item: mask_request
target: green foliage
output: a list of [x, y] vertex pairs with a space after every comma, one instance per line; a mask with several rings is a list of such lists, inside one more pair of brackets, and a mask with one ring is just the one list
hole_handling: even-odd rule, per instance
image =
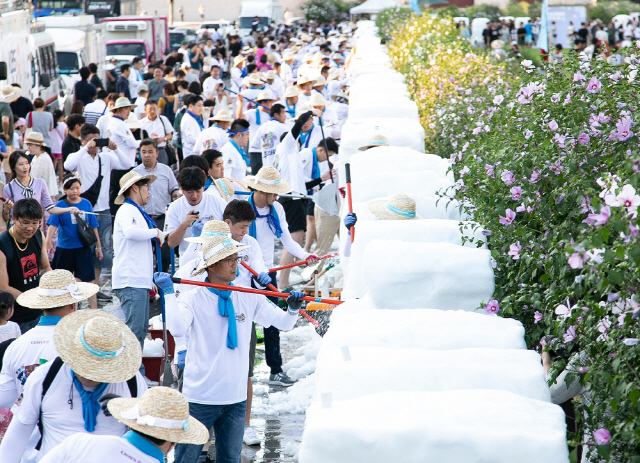
[[463, 10], [470, 19], [485, 17], [493, 21], [497, 21], [502, 14], [501, 10], [497, 6], [483, 5], [474, 5], [474, 6], [466, 8]]
[[338, 20], [345, 18], [345, 15], [348, 15], [351, 7], [355, 6], [354, 3], [341, 0], [308, 0], [301, 8], [303, 13], [308, 21], [328, 22], [335, 19]]
[[592, 19], [600, 19], [607, 25], [613, 17], [619, 14], [628, 14], [631, 12], [636, 12], [640, 11], [640, 5], [631, 1], [625, 0], [619, 1], [600, 1], [594, 6], [589, 9], [589, 17]]
[[390, 38], [393, 32], [402, 26], [409, 18], [413, 14], [411, 8], [397, 7], [386, 9], [377, 14], [375, 23], [379, 30], [379, 35], [384, 39]]
[[445, 7], [431, 10], [431, 12], [441, 16], [460, 17], [467, 16], [465, 10], [460, 8], [457, 6], [452, 4]]
[[[441, 194], [465, 203], [468, 216], [492, 234], [486, 238], [496, 265], [494, 298], [500, 302], [500, 315], [520, 320], [525, 325], [527, 346], [539, 349], [542, 336], [554, 334], [568, 346], [586, 354], [587, 364], [573, 375], [585, 386], [587, 400], [576, 401], [579, 419], [587, 433], [585, 442], [582, 434], [572, 437], [577, 442], [594, 443], [593, 432], [602, 427], [611, 431], [611, 442], [607, 445], [584, 445], [594, 461], [634, 462], [640, 454], [640, 321], [640, 221], [637, 214], [640, 200], [640, 148], [640, 100], [638, 96], [638, 48], [625, 49], [626, 62], [617, 67], [594, 57], [587, 66], [574, 54], [567, 54], [564, 65], [544, 64], [537, 70], [530, 61], [495, 63], [485, 55], [476, 54], [458, 34], [449, 19], [413, 16], [394, 35], [388, 51], [396, 69], [405, 74], [407, 86], [418, 106], [425, 131], [427, 151], [449, 158], [457, 181], [455, 188]], [[515, 213], [511, 222], [504, 219]]]

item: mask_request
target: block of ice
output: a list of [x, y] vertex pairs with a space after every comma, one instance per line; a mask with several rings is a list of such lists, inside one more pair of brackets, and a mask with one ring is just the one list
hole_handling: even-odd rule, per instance
[[445, 350], [471, 348], [519, 349], [526, 349], [524, 338], [524, 328], [519, 321], [485, 314], [452, 310], [448, 311], [423, 308], [416, 308], [396, 310], [375, 310], [369, 298], [350, 300], [335, 308], [332, 312], [329, 329], [323, 339], [322, 349], [346, 346], [356, 346], [394, 348], [413, 348], [437, 350]]
[[349, 94], [351, 103], [351, 99], [355, 97], [356, 101], [365, 101], [370, 102], [372, 95], [384, 94], [386, 99], [393, 99], [397, 97], [408, 97], [407, 87], [405, 83], [397, 78], [395, 73], [391, 72], [385, 72], [381, 73], [377, 73], [374, 79], [358, 77], [350, 86]]
[[528, 398], [550, 402], [549, 388], [545, 378], [539, 354], [534, 351], [521, 349], [500, 349], [478, 348], [448, 350], [392, 349], [376, 347], [348, 347], [347, 355], [343, 348], [323, 348], [316, 360], [316, 371], [317, 379], [315, 400], [319, 400], [323, 394], [331, 393], [333, 400], [346, 400], [365, 395], [389, 391], [445, 391], [469, 389], [494, 389], [512, 392]]
[[416, 307], [426, 307], [444, 310], [460, 310], [475, 311], [483, 301], [487, 301], [491, 298], [494, 288], [494, 279], [490, 251], [486, 249], [474, 249], [444, 242], [432, 243], [403, 242], [395, 240], [372, 240], [365, 246], [361, 268], [367, 269], [363, 279], [375, 306], [381, 309], [398, 309]]
[[150, 339], [148, 338], [144, 340], [144, 346], [142, 355], [145, 357], [160, 357], [164, 356], [164, 344], [162, 338]]
[[384, 170], [377, 173], [372, 173], [364, 177], [352, 177], [353, 186], [352, 184], [353, 201], [360, 202], [382, 197], [392, 196], [393, 194], [400, 193], [409, 195], [432, 196], [442, 189], [448, 188], [452, 186], [453, 182], [437, 173], [428, 170], [401, 174], [388, 174]]
[[[464, 232], [460, 232], [461, 223], [459, 221], [439, 219], [409, 220], [400, 222], [391, 220], [362, 220], [358, 213], [359, 209], [355, 209], [359, 219], [357, 226], [356, 239], [351, 247], [351, 254], [349, 262], [349, 270], [346, 276], [343, 294], [345, 298], [363, 297], [367, 290], [364, 279], [366, 269], [363, 265], [363, 257], [367, 244], [382, 237], [400, 241], [407, 243], [412, 242], [420, 243], [429, 242], [435, 243], [444, 242], [451, 243], [459, 246], [463, 246], [463, 235], [466, 239], [473, 237], [477, 241], [485, 242], [485, 237], [481, 234], [482, 229], [476, 224], [469, 222], [463, 222]], [[477, 244], [473, 242], [466, 242], [465, 246], [477, 248]]]
[[[460, 211], [460, 205], [457, 201], [432, 195], [423, 196], [421, 195], [410, 195], [416, 203], [416, 214], [423, 219], [444, 219], [456, 221], [463, 220], [465, 217], [465, 213]], [[353, 208], [358, 218], [358, 228], [362, 222], [376, 219], [374, 215], [370, 212], [369, 203], [381, 199], [389, 199], [384, 197], [369, 200], [362, 202], [357, 202], [353, 204]], [[348, 208], [344, 208], [344, 214], [348, 213]], [[354, 185], [354, 189], [358, 187]]]
[[304, 433], [299, 455], [299, 463], [352, 463], [356, 462], [379, 463], [399, 462], [406, 463], [568, 463], [565, 417], [561, 407], [546, 402], [525, 398], [509, 392], [492, 390], [469, 390], [448, 392], [386, 392], [343, 401], [314, 402], [307, 411]]
[[423, 153], [406, 147], [390, 146], [388, 147], [382, 146], [353, 154], [350, 159], [352, 182], [356, 179], [383, 172], [388, 174], [418, 172], [423, 171], [431, 171], [437, 173], [454, 181], [453, 172], [448, 172], [451, 165], [447, 160], [436, 155]]
[[390, 100], [379, 98], [372, 98], [371, 95], [364, 96], [353, 102], [350, 97], [349, 111], [350, 117], [356, 118], [362, 118], [366, 117], [371, 118], [383, 117], [390, 118], [407, 118], [418, 119], [418, 109], [416, 103], [407, 97], [396, 97]]

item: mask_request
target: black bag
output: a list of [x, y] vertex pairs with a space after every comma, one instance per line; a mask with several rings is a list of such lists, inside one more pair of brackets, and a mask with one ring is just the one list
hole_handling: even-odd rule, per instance
[[[97, 243], [97, 238], [94, 229], [90, 227], [88, 223], [79, 215], [75, 215], [78, 227], [78, 231], [79, 239], [84, 247], [90, 247]], [[75, 207], [66, 199], [64, 199], [65, 203], [70, 207]]]
[[102, 167], [101, 160], [99, 155], [97, 155], [99, 164], [99, 169], [98, 176], [94, 182], [89, 189], [79, 195], [86, 199], [90, 202], [92, 206], [95, 206], [99, 197], [102, 182], [103, 178], [102, 173]]
[[[171, 166], [176, 165], [178, 161], [175, 151], [172, 145], [172, 141], [166, 141], [164, 149], [167, 154], [168, 158], [168, 165]], [[166, 129], [163, 118], [164, 116], [160, 115], [160, 121], [164, 132], [165, 138], [167, 134]]]

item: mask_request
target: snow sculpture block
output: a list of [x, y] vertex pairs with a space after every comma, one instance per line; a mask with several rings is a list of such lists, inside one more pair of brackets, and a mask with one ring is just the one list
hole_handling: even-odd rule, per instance
[[381, 146], [353, 154], [350, 159], [352, 180], [355, 184], [356, 179], [383, 172], [389, 174], [419, 172], [422, 171], [431, 171], [439, 174], [454, 181], [453, 173], [449, 169], [451, 165], [448, 161], [436, 155], [423, 153], [406, 147], [388, 146], [390, 147]]
[[416, 120], [418, 119], [418, 109], [416, 103], [407, 97], [397, 97], [390, 100], [380, 98], [376, 98], [372, 95], [364, 95], [354, 101], [351, 97], [349, 111], [350, 117], [357, 118], [375, 118], [379, 117], [394, 118], [410, 118]]
[[474, 348], [516, 349], [526, 349], [524, 338], [524, 326], [517, 320], [457, 310], [446, 311], [423, 308], [416, 308], [396, 310], [375, 310], [369, 299], [365, 299], [348, 301], [334, 309], [331, 317], [330, 328], [323, 339], [322, 349], [340, 348], [344, 346], [355, 347], [411, 348], [439, 350]]
[[350, 103], [354, 97], [356, 101], [364, 101], [370, 103], [372, 95], [380, 95], [384, 94], [386, 99], [392, 100], [396, 98], [409, 96], [406, 85], [403, 80], [397, 77], [399, 74], [393, 71], [380, 72], [375, 74], [375, 79], [366, 78], [361, 75], [356, 79], [350, 87], [349, 96], [350, 94]]
[[491, 298], [494, 288], [494, 279], [490, 251], [485, 249], [474, 249], [443, 242], [431, 243], [403, 242], [394, 240], [373, 240], [365, 246], [361, 267], [367, 269], [364, 280], [376, 309], [399, 309], [415, 307], [426, 307], [444, 310], [460, 310], [475, 311], [483, 301], [487, 301]]
[[[346, 360], [342, 348], [323, 348], [316, 360], [316, 374], [317, 378], [315, 399], [320, 400], [323, 394], [331, 393], [332, 400], [344, 400], [387, 391], [446, 391], [470, 389], [481, 389], [509, 391], [527, 398], [550, 402], [549, 388], [545, 379], [540, 357], [535, 351], [518, 349], [496, 349], [478, 348], [438, 351], [415, 349], [396, 349], [348, 346], [348, 356]], [[454, 330], [450, 330], [452, 336], [456, 337]]]
[[[431, 195], [424, 196], [414, 195], [410, 195], [416, 203], [416, 213], [423, 219], [443, 219], [457, 221], [465, 219], [465, 214], [460, 212], [459, 204], [456, 200], [452, 200]], [[369, 209], [369, 204], [373, 201], [381, 199], [389, 199], [387, 198], [376, 198], [363, 202], [354, 203], [353, 208], [358, 218], [358, 227], [365, 221], [378, 220]], [[343, 209], [343, 217], [348, 211], [348, 206]]]
[[414, 463], [568, 463], [565, 417], [561, 407], [546, 402], [525, 398], [509, 392], [484, 390], [469, 390], [449, 392], [389, 392], [370, 395], [345, 401], [325, 400], [326, 409], [321, 402], [314, 403], [307, 411], [304, 433], [299, 455], [299, 463], [387, 463], [391, 462]]
[[401, 193], [409, 195], [434, 196], [438, 191], [451, 187], [453, 182], [437, 173], [432, 171], [425, 171], [405, 173], [389, 174], [383, 170], [363, 177], [357, 177], [357, 183], [352, 174], [353, 187], [352, 185], [353, 201], [360, 202], [378, 198], [391, 196], [397, 193]]
[[[367, 290], [364, 280], [366, 269], [363, 265], [363, 255], [367, 244], [382, 237], [390, 238], [398, 241], [422, 243], [427, 242], [446, 242], [461, 246], [463, 234], [460, 233], [460, 222], [452, 220], [434, 219], [398, 221], [388, 220], [362, 220], [357, 208], [356, 213], [359, 219], [357, 226], [357, 238], [351, 246], [351, 254], [349, 262], [349, 271], [346, 276], [343, 293], [344, 299], [364, 296]], [[485, 239], [481, 232], [481, 227], [474, 231], [470, 228], [463, 233], [468, 238], [473, 237], [485, 243]], [[467, 242], [465, 246], [477, 248], [477, 244]], [[471, 226], [471, 222], [466, 223]]]

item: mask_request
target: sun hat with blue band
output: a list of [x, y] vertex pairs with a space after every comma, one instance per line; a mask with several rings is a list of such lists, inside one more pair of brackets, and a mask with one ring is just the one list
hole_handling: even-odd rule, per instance
[[80, 302], [87, 299], [98, 292], [99, 286], [92, 283], [77, 282], [72, 273], [66, 270], [53, 270], [42, 275], [39, 282], [39, 286], [24, 292], [18, 296], [17, 301], [20, 305], [32, 309], [53, 309]]
[[292, 187], [288, 182], [281, 180], [279, 171], [273, 167], [262, 167], [255, 176], [251, 175], [245, 177], [244, 181], [246, 186], [252, 188], [250, 189], [261, 191], [266, 193], [281, 194], [292, 191]]
[[149, 389], [139, 398], [115, 398], [109, 401], [107, 406], [113, 417], [131, 429], [152, 437], [174, 443], [202, 445], [208, 440], [209, 432], [201, 422], [189, 415], [189, 404], [186, 398], [179, 391], [166, 387], [161, 386]]
[[384, 220], [404, 220], [421, 219], [421, 217], [416, 214], [416, 205], [414, 199], [404, 194], [395, 194], [387, 199], [375, 200], [369, 203], [369, 210], [373, 213], [376, 218]]
[[189, 238], [188, 241], [201, 244], [200, 257], [196, 269], [192, 272], [192, 276], [196, 276], [204, 272], [210, 266], [230, 256], [250, 247], [250, 245], [245, 245], [232, 239], [229, 226], [226, 222], [213, 220], [206, 223], [199, 238]]
[[105, 383], [120, 383], [128, 380], [136, 374], [140, 367], [142, 359], [142, 351], [139, 341], [132, 331], [120, 319], [101, 310], [86, 309], [64, 316], [57, 325], [54, 335], [54, 343], [59, 356], [77, 375], [96, 382]]

